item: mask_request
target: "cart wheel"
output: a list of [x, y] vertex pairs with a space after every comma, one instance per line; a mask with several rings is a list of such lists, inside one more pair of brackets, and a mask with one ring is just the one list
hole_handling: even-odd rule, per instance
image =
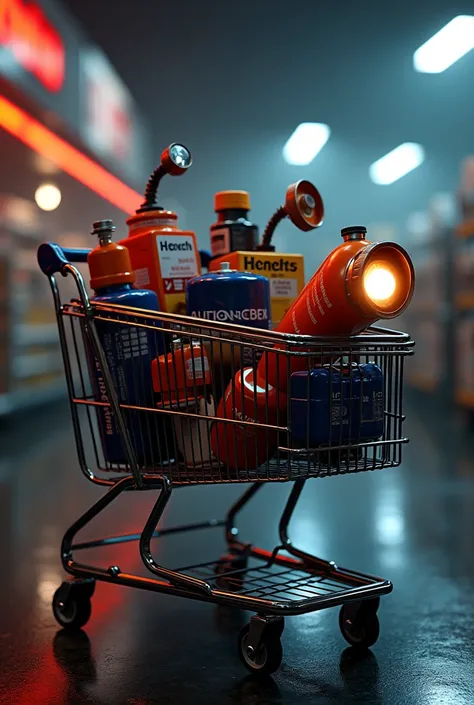
[[219, 577], [221, 575], [233, 571], [242, 570], [246, 570], [248, 565], [248, 560], [246, 555], [230, 553], [221, 557], [216, 567], [216, 584], [221, 588], [231, 592], [238, 592], [243, 588], [244, 580], [244, 573], [229, 576]]
[[342, 605], [339, 615], [339, 626], [342, 634], [346, 641], [352, 646], [359, 649], [366, 649], [375, 644], [379, 636], [380, 627], [378, 618], [376, 614], [372, 614], [363, 616], [359, 615], [355, 619], [351, 616], [349, 616], [347, 606]]
[[249, 653], [249, 631], [250, 625], [246, 625], [240, 633], [239, 638], [238, 645], [240, 657], [247, 668], [253, 673], [257, 673], [261, 675], [270, 675], [276, 671], [280, 666], [283, 658], [283, 652], [280, 637], [280, 630], [268, 626], [263, 632], [258, 649], [256, 654]]
[[64, 592], [63, 587], [58, 588], [53, 597], [52, 605], [54, 617], [61, 627], [68, 629], [80, 629], [87, 623], [91, 615], [91, 600], [87, 591], [79, 588], [76, 589], [71, 586], [66, 597], [64, 597]]

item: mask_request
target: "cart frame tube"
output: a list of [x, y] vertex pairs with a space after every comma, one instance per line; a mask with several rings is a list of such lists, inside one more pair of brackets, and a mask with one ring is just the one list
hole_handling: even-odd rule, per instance
[[[143, 476], [143, 490], [159, 490], [159, 495], [141, 534], [118, 536], [74, 544], [74, 537], [125, 491], [135, 490], [135, 485], [133, 476], [128, 476], [116, 483], [69, 528], [62, 541], [61, 556], [64, 569], [78, 579], [94, 579], [202, 601], [233, 606], [267, 615], [297, 615], [354, 601], [370, 599], [391, 592], [392, 586], [389, 581], [337, 567], [335, 563], [322, 560], [293, 547], [288, 536], [288, 524], [305, 483], [295, 483], [280, 519], [280, 534], [286, 540], [272, 552], [237, 541], [238, 532], [234, 519], [260, 488], [261, 484], [252, 484], [232, 506], [225, 521], [214, 520], [200, 524], [186, 525], [157, 531], [156, 528], [171, 497], [172, 485], [166, 476], [157, 477]], [[210, 528], [224, 526], [229, 548], [241, 547], [254, 557], [271, 565], [275, 564], [302, 570], [327, 572], [328, 576], [342, 580], [351, 586], [346, 589], [331, 594], [291, 601], [272, 600], [215, 589], [207, 582], [161, 566], [156, 563], [151, 554], [151, 539], [171, 533], [185, 532], [195, 528]], [[153, 579], [122, 572], [119, 566], [115, 565], [103, 568], [76, 562], [73, 557], [74, 550], [82, 550], [95, 547], [127, 542], [138, 539], [141, 557], [146, 567], [160, 579]], [[283, 549], [293, 554], [285, 557], [279, 553]], [[238, 571], [231, 571], [220, 576], [235, 575]]]

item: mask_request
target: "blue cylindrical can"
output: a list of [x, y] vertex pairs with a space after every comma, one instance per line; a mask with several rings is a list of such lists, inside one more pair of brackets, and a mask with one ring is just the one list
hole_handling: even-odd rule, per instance
[[380, 438], [384, 431], [384, 377], [381, 369], [375, 363], [367, 363], [339, 369], [326, 366], [306, 371], [296, 372], [291, 375], [291, 424], [293, 441], [298, 445], [316, 446], [349, 441], [356, 443]]
[[[153, 359], [164, 351], [165, 344], [163, 335], [146, 329], [104, 320], [96, 320], [96, 327], [117, 395], [119, 403], [139, 407], [154, 408], [154, 398], [151, 374], [151, 364]], [[165, 447], [165, 436], [170, 437], [170, 420], [160, 418], [155, 420], [154, 416], [138, 410], [122, 409], [137, 461], [142, 466], [151, 466], [169, 460], [161, 450]], [[157, 312], [159, 307], [156, 294], [151, 291], [133, 289], [130, 284], [118, 284], [98, 291], [97, 295], [91, 298], [92, 302], [117, 304]], [[125, 464], [126, 458], [119, 429], [110, 407], [98, 407], [97, 411], [99, 428], [105, 460], [113, 464]], [[91, 379], [96, 400], [108, 402], [103, 374], [99, 363], [91, 353], [88, 360], [91, 372]], [[154, 320], [142, 319], [144, 324], [155, 325]]]
[[359, 365], [360, 383], [360, 430], [359, 434], [360, 440], [374, 440], [379, 438], [383, 435], [385, 414], [384, 413], [384, 390], [385, 384], [383, 372], [379, 366], [373, 363], [368, 363]]
[[[194, 278], [189, 281], [186, 288], [187, 300], [187, 311], [189, 315], [210, 320], [243, 325], [269, 330], [271, 326], [270, 313], [270, 284], [268, 278], [249, 272], [243, 272], [231, 270], [228, 263], [222, 263], [220, 271], [204, 274]], [[244, 365], [251, 364], [256, 359], [251, 348], [244, 348], [242, 352], [242, 361]]]

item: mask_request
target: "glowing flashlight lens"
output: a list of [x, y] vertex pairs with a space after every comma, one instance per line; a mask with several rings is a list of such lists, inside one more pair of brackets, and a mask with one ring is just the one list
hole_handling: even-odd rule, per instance
[[375, 265], [370, 268], [364, 277], [364, 289], [369, 298], [374, 301], [385, 301], [391, 298], [395, 291], [396, 285], [396, 281], [394, 276], [391, 271], [384, 267]]
[[170, 148], [169, 153], [170, 157], [177, 167], [186, 168], [190, 165], [191, 160], [191, 156], [189, 151], [184, 146], [179, 144], [175, 144]]

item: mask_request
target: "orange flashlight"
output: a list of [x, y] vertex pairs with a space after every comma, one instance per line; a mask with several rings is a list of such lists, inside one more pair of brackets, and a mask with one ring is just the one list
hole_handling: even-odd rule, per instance
[[[398, 316], [407, 308], [413, 295], [415, 276], [411, 259], [405, 250], [395, 242], [371, 243], [365, 239], [366, 227], [352, 226], [341, 231], [344, 242], [333, 250], [321, 265], [281, 320], [276, 330], [284, 333], [319, 336], [347, 336], [359, 333], [379, 319], [389, 319]], [[246, 413], [246, 417], [258, 424], [269, 424], [268, 418], [276, 414], [273, 404], [279, 404], [281, 414], [286, 408], [286, 394], [289, 375], [296, 371], [307, 369], [308, 359], [304, 356], [286, 355], [276, 352], [286, 346], [278, 344], [273, 352], [265, 353], [252, 375], [253, 385], [240, 387], [237, 395], [235, 381], [231, 383], [215, 416], [238, 419], [244, 408], [249, 409], [252, 401], [253, 415]], [[213, 451], [218, 458], [236, 468], [247, 467], [249, 459], [231, 424], [215, 422], [212, 436]], [[277, 446], [276, 437], [272, 445], [268, 428], [245, 426], [247, 442], [250, 437], [256, 450], [252, 457], [261, 464], [270, 458]], [[232, 454], [225, 450], [232, 447]], [[274, 391], [270, 397], [268, 390]]]
[[[407, 308], [413, 295], [415, 276], [412, 262], [404, 248], [394, 242], [371, 243], [365, 239], [366, 230], [365, 226], [352, 226], [342, 229], [343, 243], [334, 249], [322, 264], [289, 309], [276, 329], [281, 332], [302, 335], [333, 336], [347, 336], [357, 334], [380, 319], [389, 319], [398, 316]], [[281, 358], [277, 374], [276, 354], [271, 353], [263, 357], [258, 368], [258, 374], [270, 384], [285, 389], [288, 373], [306, 369], [307, 361], [304, 357]], [[290, 359], [289, 369], [285, 359]]]

